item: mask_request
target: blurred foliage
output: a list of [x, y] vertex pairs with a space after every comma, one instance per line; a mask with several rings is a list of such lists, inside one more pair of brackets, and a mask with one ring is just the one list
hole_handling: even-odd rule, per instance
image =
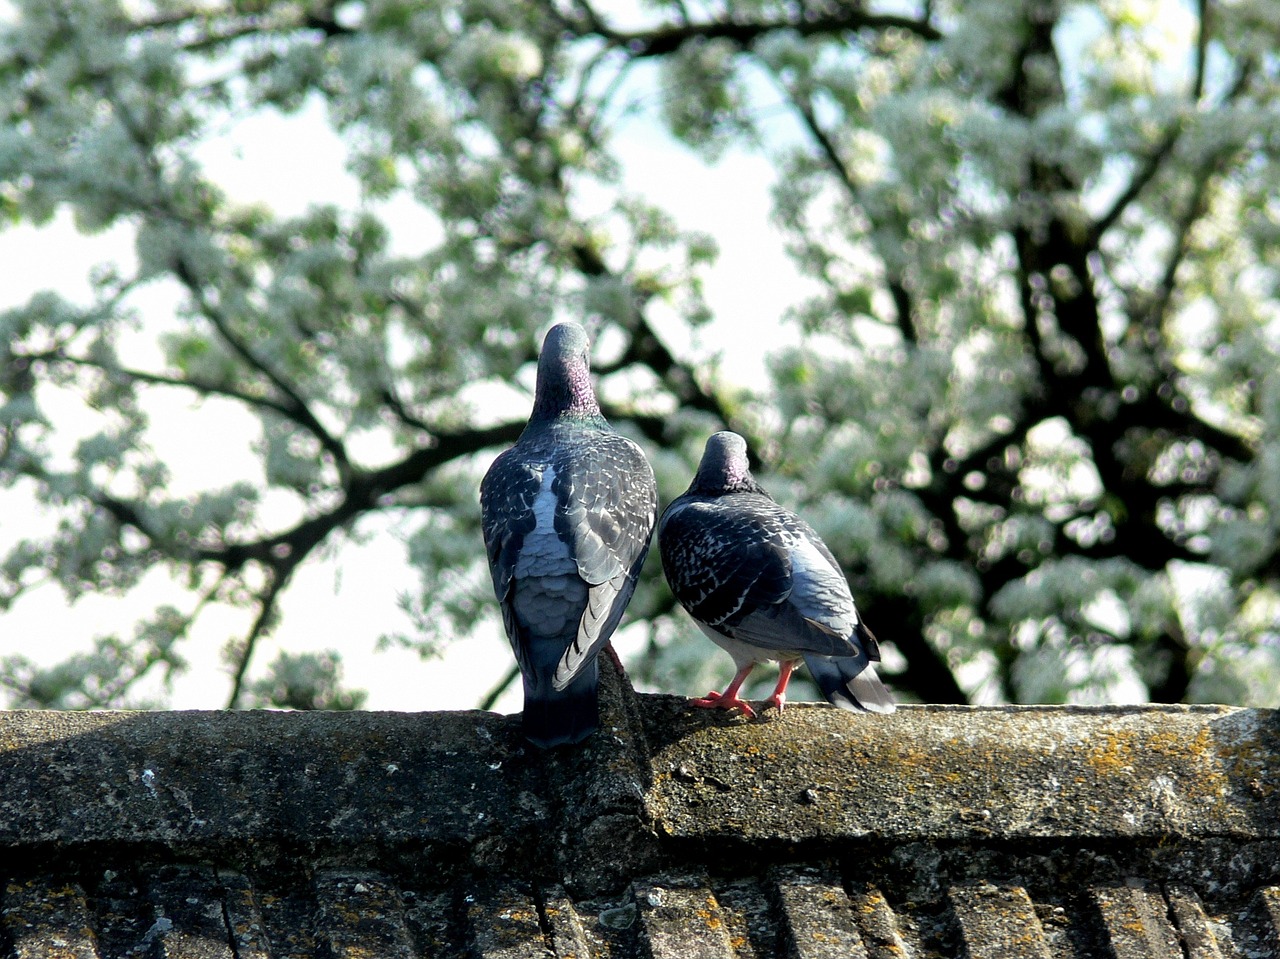
[[[341, 691], [336, 652], [281, 656], [260, 679], [251, 666], [298, 566], [363, 535], [373, 515], [400, 517], [421, 590], [404, 598], [406, 628], [385, 640], [429, 653], [470, 632], [497, 630], [479, 546], [475, 489], [486, 463], [522, 426], [538, 334], [557, 318], [585, 319], [599, 338], [598, 371], [612, 421], [646, 444], [667, 502], [685, 486], [706, 434], [724, 425], [748, 435], [772, 491], [813, 521], [845, 566], [867, 619], [885, 643], [887, 676], [903, 698], [939, 701], [1227, 701], [1280, 704], [1280, 192], [1277, 21], [1273, 0], [1201, 4], [1172, 0], [928, 0], [921, 4], [754, 0], [650, 2], [625, 14], [584, 0], [505, 5], [484, 0], [18, 0], [0, 35], [0, 223], [40, 225], [69, 210], [81, 231], [127, 230], [132, 254], [93, 270], [84, 302], [54, 289], [0, 315], [0, 486], [34, 496], [55, 519], [42, 533], [5, 537], [0, 563], [0, 615], [40, 583], [57, 582], [69, 597], [130, 594], [156, 569], [171, 577], [176, 594], [126, 641], [110, 635], [53, 669], [8, 654], [0, 671], [11, 704], [77, 707], [142, 703], [138, 682], [163, 690], [203, 617], [222, 607], [248, 612], [250, 626], [226, 646], [231, 705], [356, 708], [361, 696]], [[803, 335], [770, 357], [770, 383], [727, 383], [705, 357], [673, 351], [671, 330], [713, 318], [702, 287], [718, 241], [622, 187], [616, 130], [636, 121], [659, 125], [706, 158], [755, 149], [775, 164], [774, 219], [811, 292], [783, 317]], [[285, 215], [228, 194], [207, 166], [207, 146], [246, 117], [315, 111], [341, 136], [358, 199]], [[178, 495], [168, 491], [177, 451], [156, 446], [150, 414], [175, 398], [222, 403], [249, 421], [253, 468], [235, 482]], [[641, 684], [695, 693], [730, 669], [673, 609], [654, 554], [631, 609], [648, 641], [632, 668]], [[398, 236], [392, 211], [415, 210], [414, 236]], [[78, 434], [55, 411], [81, 405]]]
[[273, 707], [303, 710], [355, 710], [362, 707], [367, 697], [363, 691], [350, 691], [341, 689], [342, 669], [340, 656], [332, 649], [317, 653], [308, 652], [297, 654], [282, 652], [270, 665], [266, 676], [250, 683], [248, 700], [245, 705], [251, 707]]

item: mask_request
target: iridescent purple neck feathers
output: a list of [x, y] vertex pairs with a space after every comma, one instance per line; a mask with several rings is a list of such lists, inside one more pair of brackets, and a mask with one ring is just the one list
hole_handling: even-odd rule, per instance
[[576, 323], [566, 322], [552, 327], [545, 337], [539, 358], [535, 398], [531, 420], [550, 421], [564, 415], [583, 417], [599, 417], [601, 413], [591, 384], [589, 360], [590, 342], [585, 330]]
[[721, 431], [711, 435], [707, 441], [701, 461], [688, 492], [695, 495], [712, 496], [746, 492], [768, 495], [764, 489], [756, 482], [750, 470], [746, 441], [739, 435], [729, 431]]

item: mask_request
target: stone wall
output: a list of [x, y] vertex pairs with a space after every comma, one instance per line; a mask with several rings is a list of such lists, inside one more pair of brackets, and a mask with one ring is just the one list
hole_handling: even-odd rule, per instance
[[689, 708], [677, 697], [636, 695], [615, 675], [604, 686], [604, 728], [583, 747], [542, 753], [523, 744], [515, 718], [479, 713], [0, 713], [0, 867], [5, 885], [1, 942], [8, 956], [218, 955], [573, 956], [1115, 956], [1280, 957], [1280, 713], [1220, 707], [1048, 708], [904, 707], [892, 716], [851, 715], [823, 705], [795, 705], [760, 722]]

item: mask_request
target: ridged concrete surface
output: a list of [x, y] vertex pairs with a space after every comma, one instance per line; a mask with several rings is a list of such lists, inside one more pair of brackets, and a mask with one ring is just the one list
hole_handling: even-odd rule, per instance
[[559, 887], [500, 880], [448, 890], [416, 889], [376, 871], [320, 870], [304, 884], [283, 888], [207, 867], [135, 866], [126, 874], [107, 870], [95, 881], [48, 875], [10, 881], [4, 892], [3, 927], [7, 955], [18, 957], [241, 957], [482, 957], [496, 959], [615, 957], [665, 959], [735, 959], [786, 955], [803, 959], [902, 959], [909, 956], [1007, 959], [1106, 956], [1128, 959], [1280, 957], [1280, 932], [1274, 907], [1280, 886], [1265, 887], [1228, 910], [1206, 907], [1193, 891], [1136, 879], [1117, 885], [1089, 886], [1064, 899], [1065, 905], [1036, 900], [1023, 885], [980, 881], [947, 887], [936, 901], [892, 902], [875, 884], [854, 885], [799, 867], [774, 867], [762, 875], [729, 879], [685, 874], [642, 877], [617, 896], [575, 901]]

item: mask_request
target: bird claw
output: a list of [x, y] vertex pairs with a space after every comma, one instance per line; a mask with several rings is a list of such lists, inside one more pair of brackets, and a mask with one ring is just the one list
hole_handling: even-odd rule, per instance
[[704, 697], [700, 699], [691, 699], [689, 704], [701, 708], [717, 708], [727, 710], [740, 709], [745, 716], [752, 718], [756, 717], [756, 712], [747, 701], [741, 699], [736, 696], [728, 697], [712, 690]]
[[786, 701], [785, 696], [776, 694], [766, 700], [762, 708], [765, 709], [772, 708], [776, 709], [779, 714], [784, 711]]

